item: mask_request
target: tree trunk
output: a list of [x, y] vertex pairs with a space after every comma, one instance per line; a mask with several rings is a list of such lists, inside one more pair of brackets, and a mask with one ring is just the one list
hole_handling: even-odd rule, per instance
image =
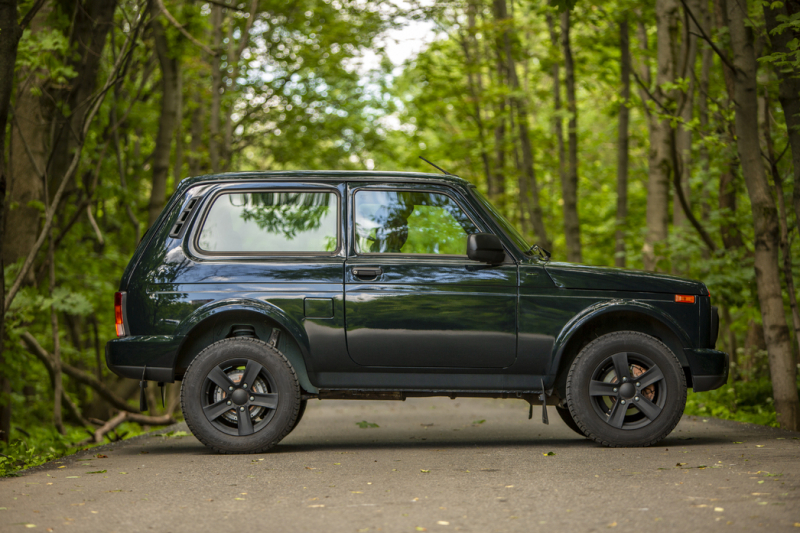
[[[3, 253], [4, 264], [10, 265], [27, 255], [37, 238], [39, 229], [40, 211], [31, 203], [43, 201], [44, 183], [44, 172], [47, 165], [50, 128], [53, 110], [48, 98], [41, 95], [46, 83], [46, 76], [34, 69], [23, 69], [20, 73], [20, 80], [27, 80], [17, 90], [14, 114], [10, 130], [11, 134], [8, 167], [7, 201], [10, 207], [6, 212], [5, 226], [15, 229], [4, 236]], [[46, 12], [41, 12], [32, 21], [30, 30], [33, 35], [45, 29]]]
[[214, 4], [211, 9], [211, 15], [210, 19], [213, 42], [213, 49], [215, 54], [211, 59], [211, 72], [212, 76], [211, 91], [211, 103], [209, 135], [209, 155], [212, 172], [216, 173], [220, 171], [220, 156], [222, 140], [220, 136], [220, 120], [222, 83], [221, 56], [223, 12], [219, 5]]
[[[670, 178], [672, 170], [672, 137], [671, 126], [668, 119], [661, 120], [654, 114], [651, 118], [646, 224], [647, 228], [643, 250], [644, 267], [648, 270], [665, 270], [663, 263], [667, 257], [666, 248], [668, 235]], [[657, 46], [657, 63], [656, 84], [653, 95], [656, 100], [657, 112], [663, 112], [661, 108], [670, 108], [669, 102], [674, 99], [671, 91], [663, 90], [664, 84], [675, 82], [675, 46], [677, 34], [677, 3], [673, 0], [656, 0]]]
[[[558, 60], [553, 60], [552, 71], [551, 75], [553, 86], [553, 106], [554, 110], [553, 127], [553, 133], [556, 139], [558, 155], [558, 165], [559, 181], [563, 184], [566, 179], [566, 152], [563, 133], [563, 123], [560, 82], [560, 68]], [[560, 41], [554, 18], [550, 12], [546, 14], [552, 49], [554, 53], [560, 50]]]
[[203, 145], [204, 117], [204, 105], [202, 101], [199, 89], [195, 89], [194, 93], [194, 103], [195, 107], [192, 112], [191, 117], [190, 134], [191, 136], [189, 154], [188, 158], [189, 172], [189, 176], [197, 176], [201, 174], [201, 150]]
[[[769, 112], [770, 104], [768, 88], [764, 87], [764, 106], [767, 111], [764, 116], [763, 126], [768, 160], [776, 191], [778, 202], [780, 233], [780, 247], [783, 259], [783, 270], [789, 301], [792, 319], [792, 327], [798, 347], [800, 348], [800, 313], [796, 296], [792, 265], [792, 259], [790, 243], [788, 236], [788, 219], [784, 195], [783, 180], [776, 159], [771, 134], [771, 129]], [[797, 358], [796, 353], [793, 358], [793, 363], [796, 368]]]
[[562, 179], [562, 186], [564, 225], [568, 261], [582, 263], [582, 252], [578, 211], [578, 196], [577, 113], [575, 90], [574, 64], [572, 55], [570, 39], [570, 11], [565, 11], [561, 16], [561, 41], [564, 58], [567, 110], [569, 115], [568, 124], [568, 166], [565, 179]]
[[177, 187], [178, 183], [185, 177], [183, 173], [184, 149], [184, 145], [183, 114], [184, 107], [183, 102], [183, 81], [182, 72], [179, 67], [177, 72], [176, 103], [175, 140], [175, 155], [173, 167], [173, 187]]
[[161, 86], [162, 90], [161, 111], [159, 117], [159, 126], [152, 157], [153, 163], [152, 185], [148, 210], [148, 227], [153, 224], [165, 205], [166, 197], [166, 182], [168, 174], [172, 142], [175, 135], [175, 128], [178, 122], [179, 101], [180, 95], [179, 60], [173, 57], [167, 39], [165, 31], [158, 17], [151, 22], [156, 51], [162, 74]]
[[[691, 197], [689, 184], [692, 167], [692, 131], [687, 125], [692, 122], [694, 107], [695, 79], [694, 72], [698, 54], [697, 35], [700, 31], [688, 15], [684, 20], [684, 37], [681, 43], [680, 60], [682, 64], [680, 70], [680, 77], [688, 80], [687, 90], [679, 95], [678, 109], [681, 120], [675, 133], [676, 147], [680, 163], [679, 176], [679, 181], [687, 201], [691, 205]], [[685, 225], [687, 221], [685, 213], [679, 207], [678, 191], [673, 191], [673, 225], [677, 227]], [[695, 0], [687, 0], [688, 5], [695, 17], [700, 15], [702, 2]]]
[[467, 6], [468, 26], [466, 35], [462, 37], [461, 44], [464, 53], [468, 87], [472, 104], [472, 117], [475, 122], [478, 134], [478, 142], [486, 181], [488, 189], [493, 189], [490, 161], [486, 139], [486, 128], [481, 105], [481, 99], [483, 95], [480, 68], [480, 51], [475, 36], [475, 27], [477, 7], [475, 1], [470, 1]]
[[[517, 124], [525, 182], [520, 188], [520, 193], [525, 195], [523, 204], [528, 206], [529, 216], [539, 244], [546, 249], [550, 250], [551, 246], [544, 223], [539, 194], [539, 186], [536, 178], [533, 153], [528, 126], [528, 112], [527, 99], [521, 95], [521, 90], [511, 43], [515, 30], [513, 23], [513, 19], [508, 16], [506, 0], [494, 0], [495, 21], [504, 28], [502, 34], [502, 53], [506, 60], [505, 70], [511, 92], [510, 102], [517, 117]], [[531, 199], [527, 198], [527, 189], [531, 191]]]
[[738, 153], [751, 202], [754, 229], [755, 251], [754, 265], [756, 281], [768, 353], [777, 417], [781, 427], [795, 431], [800, 427], [800, 405], [796, 383], [796, 368], [793, 363], [790, 337], [783, 306], [778, 259], [779, 238], [777, 209], [765, 173], [761, 157], [758, 128], [756, 68], [752, 31], [745, 26], [746, 2], [728, 2], [727, 12], [734, 67], [734, 81], [735, 117]]
[[624, 14], [619, 26], [620, 36], [620, 46], [621, 102], [618, 120], [617, 165], [617, 199], [615, 247], [615, 266], [622, 268], [626, 267], [626, 246], [625, 242], [628, 207], [628, 161], [629, 155], [628, 140], [630, 85], [631, 62], [629, 40], [629, 26], [627, 16]]
[[[3, 251], [5, 239], [5, 212], [7, 180], [5, 156], [6, 152], [5, 135], [11, 96], [14, 86], [14, 73], [19, 40], [22, 34], [22, 30], [17, 21], [17, 0], [0, 0], [0, 291], [1, 301], [5, 301], [5, 285]], [[11, 423], [11, 384], [5, 374], [4, 342], [5, 338], [5, 320], [0, 320], [0, 441], [9, 442]]]
[[83, 139], [76, 139], [76, 132], [81, 132], [92, 102], [92, 97], [96, 90], [97, 78], [101, 63], [108, 33], [112, 26], [117, 0], [88, 0], [81, 3], [80, 9], [74, 9], [75, 15], [70, 30], [70, 49], [73, 53], [69, 65], [77, 74], [64, 89], [57, 87], [49, 91], [56, 108], [69, 110], [70, 115], [57, 117], [55, 121], [55, 138], [51, 148], [50, 163], [47, 170], [50, 194], [55, 193], [73, 159], [75, 150], [83, 143]]
[[[792, 156], [794, 182], [793, 193], [793, 200], [795, 215], [795, 224], [800, 232], [800, 73], [796, 61], [790, 60], [787, 65], [773, 69], [779, 80], [779, 98], [783, 111], [788, 133]], [[764, 2], [763, 7], [766, 26], [772, 46], [772, 53], [793, 54], [797, 51], [790, 48], [789, 43], [794, 39], [800, 39], [800, 31], [784, 30], [780, 33], [772, 33], [781, 22], [776, 18], [781, 15], [797, 17], [800, 12], [800, 0], [784, 0], [782, 7], [777, 7], [778, 2]]]

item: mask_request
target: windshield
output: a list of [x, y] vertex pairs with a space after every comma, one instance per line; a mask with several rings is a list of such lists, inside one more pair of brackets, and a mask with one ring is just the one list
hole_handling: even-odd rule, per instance
[[488, 210], [504, 232], [517, 246], [521, 250], [527, 254], [531, 247], [524, 238], [508, 220], [499, 213], [496, 209], [475, 187], [471, 188], [473, 193], [487, 210]]

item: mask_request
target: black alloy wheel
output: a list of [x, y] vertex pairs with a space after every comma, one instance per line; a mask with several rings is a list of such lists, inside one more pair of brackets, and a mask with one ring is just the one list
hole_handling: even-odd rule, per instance
[[258, 339], [238, 337], [223, 340], [206, 347], [190, 364], [182, 383], [181, 402], [187, 424], [194, 435], [207, 446], [221, 453], [259, 453], [271, 448], [289, 433], [296, 423], [301, 405], [300, 389], [296, 375], [288, 360], [272, 346]]
[[641, 333], [627, 331], [604, 335], [586, 346], [572, 363], [567, 380], [567, 403], [577, 426], [588, 437], [606, 446], [647, 446], [658, 442], [671, 432], [677, 424], [685, 406], [687, 389], [684, 373], [679, 361], [669, 348], [657, 339]]

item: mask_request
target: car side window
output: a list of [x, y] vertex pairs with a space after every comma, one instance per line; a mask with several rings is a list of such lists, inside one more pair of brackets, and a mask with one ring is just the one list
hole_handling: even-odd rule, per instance
[[204, 219], [197, 238], [197, 246], [201, 251], [218, 254], [249, 253], [334, 252], [338, 247], [338, 195], [330, 192], [270, 191], [266, 192], [236, 192], [220, 194], [215, 198]]
[[355, 193], [354, 202], [356, 241], [356, 252], [362, 253], [442, 254], [453, 255], [466, 255], [467, 235], [479, 232], [468, 216], [450, 196], [441, 193], [422, 191], [388, 190], [360, 190]]

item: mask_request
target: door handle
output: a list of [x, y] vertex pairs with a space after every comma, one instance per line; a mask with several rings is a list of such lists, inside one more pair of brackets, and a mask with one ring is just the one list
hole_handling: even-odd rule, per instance
[[360, 279], [367, 280], [372, 280], [376, 279], [384, 273], [380, 267], [371, 267], [367, 268], [361, 267], [356, 267], [358, 268], [353, 268], [352, 272], [354, 276]]

